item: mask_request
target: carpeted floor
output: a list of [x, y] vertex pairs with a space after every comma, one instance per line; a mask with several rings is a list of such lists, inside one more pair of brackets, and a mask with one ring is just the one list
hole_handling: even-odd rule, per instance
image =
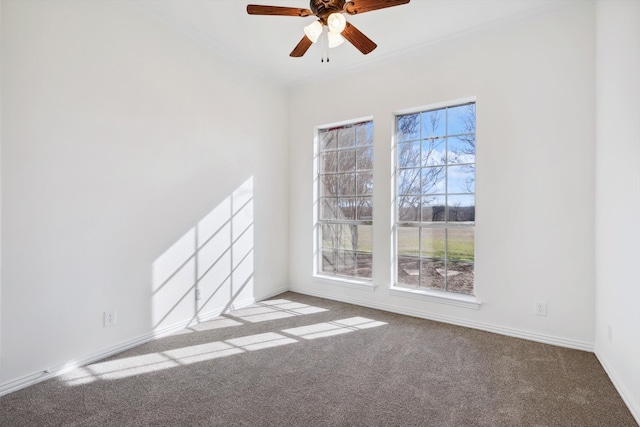
[[0, 398], [0, 426], [465, 426], [638, 426], [593, 354], [483, 332], [287, 292], [275, 298], [229, 314], [179, 333], [138, 347], [105, 360]]

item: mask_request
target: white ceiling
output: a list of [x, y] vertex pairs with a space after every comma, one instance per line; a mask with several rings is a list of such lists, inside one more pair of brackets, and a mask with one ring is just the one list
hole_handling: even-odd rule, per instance
[[379, 47], [367, 56], [363, 55], [348, 43], [329, 51], [330, 63], [321, 63], [322, 48], [318, 45], [312, 46], [303, 58], [290, 58], [289, 54], [303, 36], [303, 27], [314, 21], [314, 17], [257, 16], [247, 14], [246, 7], [248, 3], [303, 8], [309, 8], [309, 0], [132, 0], [142, 9], [167, 21], [221, 53], [249, 65], [267, 77], [286, 85], [293, 85], [340, 74], [386, 59], [423, 45], [495, 24], [518, 18], [549, 6], [560, 0], [412, 0], [409, 4], [346, 17], [349, 21], [376, 43]]

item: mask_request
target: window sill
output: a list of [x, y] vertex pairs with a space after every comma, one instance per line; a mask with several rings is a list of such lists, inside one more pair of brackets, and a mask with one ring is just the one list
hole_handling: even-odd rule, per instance
[[451, 305], [466, 308], [478, 310], [481, 305], [481, 301], [476, 298], [475, 296], [451, 293], [442, 291], [406, 288], [397, 286], [392, 286], [389, 290], [390, 295], [426, 300], [432, 302]]
[[314, 275], [313, 277], [313, 281], [319, 283], [339, 286], [374, 292], [376, 287], [373, 283], [368, 281], [350, 280], [350, 279], [332, 276]]

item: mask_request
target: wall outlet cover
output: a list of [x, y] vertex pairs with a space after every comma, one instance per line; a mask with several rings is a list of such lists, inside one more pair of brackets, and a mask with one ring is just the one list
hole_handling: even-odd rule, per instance
[[537, 315], [542, 316], [546, 316], [547, 314], [547, 303], [543, 301], [536, 301], [535, 304], [534, 309], [534, 313]]
[[104, 312], [104, 327], [110, 327], [116, 324], [116, 319], [117, 309], [112, 309]]

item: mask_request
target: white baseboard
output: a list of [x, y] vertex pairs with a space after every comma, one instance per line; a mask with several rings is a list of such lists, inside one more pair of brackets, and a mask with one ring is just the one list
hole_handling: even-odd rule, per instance
[[615, 387], [638, 424], [640, 427], [640, 402], [635, 401], [633, 395], [613, 369], [604, 355], [597, 351], [594, 352], [594, 353]]
[[82, 366], [90, 364], [135, 347], [171, 334], [181, 330], [193, 323], [192, 320], [186, 320], [178, 323], [160, 328], [145, 334], [109, 347], [97, 352], [75, 359], [70, 360], [61, 365], [49, 368], [39, 372], [34, 373], [0, 385], [0, 396], [5, 395], [35, 384], [63, 374]]
[[0, 397], [21, 389], [58, 376], [77, 368], [90, 364], [146, 343], [172, 334], [199, 323], [214, 319], [224, 313], [248, 306], [256, 302], [264, 300], [288, 291], [288, 287], [282, 287], [257, 297], [249, 298], [239, 301], [235, 301], [226, 309], [220, 309], [201, 314], [195, 318], [186, 320], [170, 325], [159, 328], [145, 334], [109, 347], [97, 352], [75, 359], [70, 360], [59, 366], [53, 367], [0, 384]]
[[505, 327], [467, 320], [451, 316], [446, 316], [422, 311], [403, 308], [393, 305], [381, 304], [359, 299], [336, 295], [293, 286], [289, 290], [299, 293], [348, 303], [405, 315], [471, 328], [527, 340], [585, 351], [592, 352], [594, 351], [593, 343], [574, 340]]

